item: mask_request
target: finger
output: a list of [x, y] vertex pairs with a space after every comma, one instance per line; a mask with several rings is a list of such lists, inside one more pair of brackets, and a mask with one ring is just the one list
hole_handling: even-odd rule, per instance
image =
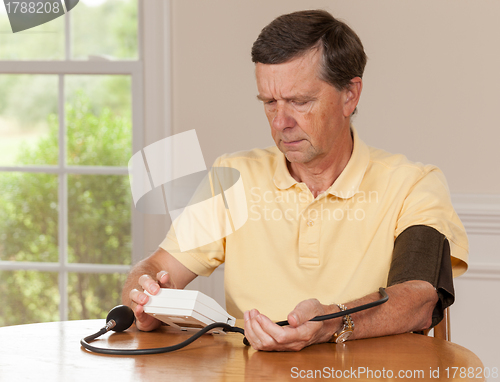
[[259, 315], [256, 320], [259, 324], [260, 330], [257, 330], [258, 334], [261, 331], [268, 336], [272, 338], [274, 343], [285, 344], [296, 340], [294, 339], [288, 338], [285, 327], [278, 326], [267, 317], [263, 315]]
[[132, 301], [133, 302], [138, 305], [143, 305], [147, 303], [149, 299], [149, 296], [142, 292], [136, 289], [133, 289], [129, 292], [129, 296]]
[[315, 341], [318, 334], [322, 327], [322, 323], [318, 322], [307, 322], [297, 327], [286, 326], [282, 327], [275, 324], [269, 319], [261, 314], [257, 319], [258, 320], [263, 331], [265, 331], [268, 335], [272, 337], [275, 342], [281, 346], [277, 347], [281, 350], [299, 350]]
[[[260, 314], [258, 314], [252, 318], [248, 322], [248, 326], [250, 329], [250, 337], [249, 341], [252, 346], [257, 350], [279, 350], [275, 339], [266, 332], [261, 325], [262, 318], [269, 320], [268, 318]], [[254, 313], [250, 312], [251, 317]]]
[[136, 326], [139, 330], [144, 331], [149, 331], [153, 330], [157, 328], [161, 325], [161, 322], [152, 316], [148, 314], [144, 311], [144, 306], [138, 304], [134, 310], [134, 314], [136, 318]]
[[139, 281], [139, 283], [143, 289], [153, 295], [155, 295], [159, 292], [160, 288], [160, 287], [156, 281], [151, 278], [151, 276], [145, 274], [145, 275], [140, 276]]
[[158, 272], [156, 276], [159, 283], [161, 284], [165, 284], [168, 280], [168, 272], [167, 272], [163, 270], [159, 272]]
[[255, 337], [254, 336], [252, 328], [252, 324], [251, 321], [254, 316], [255, 318], [255, 312], [259, 312], [254, 309], [254, 310], [244, 312], [244, 321], [245, 335], [247, 339]]
[[158, 272], [156, 276], [159, 284], [162, 288], [166, 288], [177, 289], [170, 275], [167, 271], [163, 270], [159, 272]]
[[244, 313], [245, 323], [245, 335], [253, 347], [255, 348], [257, 347], [252, 345], [252, 340], [255, 342], [259, 341], [260, 343], [260, 339], [256, 336], [252, 327], [252, 321], [256, 316], [260, 314], [258, 310], [254, 309], [251, 310]]
[[255, 350], [276, 351], [298, 351], [312, 343], [312, 338], [314, 338], [311, 334], [305, 335], [301, 333], [294, 333], [296, 329], [288, 327], [281, 327], [275, 324], [265, 316], [260, 314], [255, 314], [259, 311], [254, 310], [245, 312], [244, 316], [246, 320], [245, 325], [245, 336]]
[[245, 336], [249, 342], [252, 347], [257, 350], [259, 350], [258, 348], [258, 344], [256, 344], [260, 341], [258, 338], [255, 334], [252, 327], [252, 322], [251, 311], [245, 311], [244, 314], [244, 328]]

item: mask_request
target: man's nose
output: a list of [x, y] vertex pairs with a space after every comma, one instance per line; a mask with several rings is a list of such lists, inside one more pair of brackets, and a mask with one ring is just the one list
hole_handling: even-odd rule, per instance
[[277, 130], [283, 130], [287, 128], [292, 127], [296, 124], [295, 120], [289, 111], [286, 105], [279, 105], [278, 103], [274, 117], [272, 121], [272, 127]]

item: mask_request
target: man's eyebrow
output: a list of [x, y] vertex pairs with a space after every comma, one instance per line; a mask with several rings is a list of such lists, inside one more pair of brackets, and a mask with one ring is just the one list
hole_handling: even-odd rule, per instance
[[259, 101], [268, 101], [269, 99], [260, 95], [259, 93], [256, 97]]
[[[284, 97], [283, 100], [288, 101], [311, 101], [316, 99], [316, 97], [315, 96], [303, 95], [296, 95], [298, 96], [290, 97]], [[274, 98], [269, 98], [262, 96], [259, 93], [256, 97], [259, 101], [263, 101], [264, 102], [272, 100], [274, 100]]]

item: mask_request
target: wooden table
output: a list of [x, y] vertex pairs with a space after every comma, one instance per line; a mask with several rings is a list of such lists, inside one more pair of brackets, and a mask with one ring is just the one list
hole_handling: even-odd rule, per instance
[[[323, 344], [312, 346], [295, 353], [258, 352], [242, 345], [242, 335], [234, 333], [225, 335], [206, 335], [185, 348], [173, 353], [139, 356], [115, 356], [90, 353], [80, 346], [79, 339], [98, 331], [104, 324], [104, 320], [85, 320], [14, 326], [0, 328], [0, 381], [84, 381], [88, 382], [161, 381], [275, 381], [299, 380], [303, 377], [325, 380], [332, 379], [340, 373], [352, 380], [360, 381], [376, 379], [381, 380], [413, 376], [421, 380], [430, 380], [430, 373], [442, 380], [483, 381], [482, 363], [474, 353], [454, 343], [415, 334], [408, 334], [349, 342], [345, 345]], [[187, 338], [188, 334], [171, 331], [165, 327], [158, 331], [149, 333], [139, 332], [133, 327], [126, 332], [107, 334], [91, 344], [101, 347], [134, 348], [157, 347], [175, 344]], [[480, 378], [460, 378], [460, 368], [471, 368]]]

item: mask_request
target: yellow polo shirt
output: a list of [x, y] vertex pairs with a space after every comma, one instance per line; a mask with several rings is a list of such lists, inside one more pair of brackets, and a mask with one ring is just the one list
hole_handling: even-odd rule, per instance
[[230, 167], [238, 170], [241, 174], [247, 201], [248, 219], [243, 226], [223, 239], [186, 252], [180, 252], [173, 228], [160, 246], [170, 253], [189, 269], [198, 275], [209, 276], [218, 265], [225, 263], [226, 310], [237, 318], [242, 318], [245, 310], [256, 308], [273, 320], [283, 320], [298, 303], [308, 298], [316, 298], [325, 304], [347, 302], [364, 296], [386, 286], [395, 238], [408, 227], [415, 225], [426, 225], [434, 228], [446, 236], [450, 244], [454, 277], [463, 273], [467, 270], [468, 246], [466, 232], [452, 205], [446, 181], [441, 171], [435, 166], [410, 162], [404, 155], [394, 155], [381, 150], [369, 147], [362, 142], [353, 127], [354, 145], [352, 155], [345, 169], [329, 189], [315, 198], [304, 183], [298, 183], [288, 172], [285, 156], [275, 147], [228, 154], [217, 159], [213, 167]]

